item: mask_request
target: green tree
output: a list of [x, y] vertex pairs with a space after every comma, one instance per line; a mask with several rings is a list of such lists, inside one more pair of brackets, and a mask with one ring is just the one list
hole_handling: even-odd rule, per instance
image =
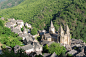
[[21, 29], [22, 33], [24, 30], [23, 26]]
[[0, 17], [1, 19], [1, 15]]
[[47, 43], [43, 48], [43, 52], [48, 52], [49, 50]]
[[32, 36], [33, 35], [36, 35], [37, 33], [37, 29], [34, 27], [31, 31]]
[[54, 53], [54, 52], [59, 56], [62, 52], [66, 52], [66, 50], [64, 46], [62, 46], [58, 43], [52, 43], [49, 47], [49, 53]]
[[30, 57], [27, 55], [26, 54], [23, 49], [18, 50], [18, 51], [15, 55], [14, 51], [10, 51], [9, 53], [8, 49], [5, 49], [3, 52], [3, 54], [0, 54], [0, 57]]

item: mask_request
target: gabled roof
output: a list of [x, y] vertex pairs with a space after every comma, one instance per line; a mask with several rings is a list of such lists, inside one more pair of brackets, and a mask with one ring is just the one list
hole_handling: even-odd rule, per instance
[[28, 49], [32, 49], [34, 47], [30, 44], [24, 46], [22, 46], [21, 49], [28, 50]]
[[30, 36], [26, 37], [27, 43], [29, 41], [33, 41], [32, 37], [28, 37]]
[[49, 57], [58, 57], [55, 52]]
[[70, 54], [74, 55], [78, 52], [76, 50], [72, 50], [69, 52], [67, 53]]
[[21, 31], [18, 29], [13, 28], [12, 31], [12, 32], [16, 33], [20, 33]]
[[81, 52], [77, 54], [76, 57], [85, 57], [85, 56], [84, 52]]
[[11, 22], [7, 22], [6, 25], [6, 27], [11, 27], [12, 23]]
[[48, 33], [46, 33], [45, 36], [47, 38], [51, 38], [51, 35]]

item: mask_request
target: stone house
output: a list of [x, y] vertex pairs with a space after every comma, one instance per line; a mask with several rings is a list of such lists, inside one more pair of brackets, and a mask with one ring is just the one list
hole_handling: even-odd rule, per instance
[[86, 55], [83, 53], [85, 52], [81, 52], [77, 54], [76, 57], [86, 57]]
[[76, 50], [72, 50], [67, 53], [70, 54], [74, 56], [78, 53]]
[[24, 25], [28, 27], [26, 28], [32, 28], [31, 24], [28, 24], [27, 21]]
[[16, 20], [10, 20], [10, 22], [7, 22], [5, 26], [9, 28], [13, 27], [17, 25], [16, 22]]
[[41, 38], [42, 37], [41, 41], [42, 40], [53, 41], [58, 42], [63, 44], [67, 44], [70, 45], [71, 43], [71, 39], [70, 30], [67, 24], [64, 28], [64, 31], [61, 25], [60, 28], [59, 28], [57, 33], [55, 32], [55, 28], [51, 20], [51, 26], [49, 28], [49, 33], [46, 33], [42, 34]]
[[[20, 48], [24, 50], [25, 50], [26, 54], [30, 54], [31, 52], [42, 52], [42, 50], [43, 50], [41, 45], [37, 42], [32, 42], [31, 44], [27, 44], [27, 45], [21, 47], [19, 46], [15, 46], [14, 48], [14, 52], [17, 52]], [[40, 54], [41, 54], [42, 53], [40, 53]]]
[[18, 34], [22, 32], [21, 31], [20, 29], [12, 28], [11, 31]]
[[24, 24], [23, 20], [17, 20], [17, 25], [21, 26], [20, 27], [21, 29], [24, 25]]

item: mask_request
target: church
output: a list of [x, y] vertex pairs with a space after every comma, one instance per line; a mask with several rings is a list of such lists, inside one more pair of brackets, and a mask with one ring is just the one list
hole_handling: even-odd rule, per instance
[[64, 30], [60, 24], [60, 26], [57, 33], [56, 31], [55, 33], [55, 28], [52, 21], [51, 20], [51, 24], [49, 28], [49, 33], [45, 33], [40, 37], [42, 37], [41, 40], [54, 41], [62, 44], [66, 44], [70, 45], [71, 43], [71, 37], [70, 30], [68, 26], [69, 25], [64, 26]]

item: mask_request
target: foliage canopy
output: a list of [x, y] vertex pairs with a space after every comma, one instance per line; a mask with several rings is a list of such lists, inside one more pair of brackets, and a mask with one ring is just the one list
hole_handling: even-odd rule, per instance
[[59, 56], [62, 52], [66, 52], [66, 50], [64, 46], [62, 46], [58, 43], [52, 43], [49, 47], [49, 51], [50, 53], [54, 53], [54, 52]]

